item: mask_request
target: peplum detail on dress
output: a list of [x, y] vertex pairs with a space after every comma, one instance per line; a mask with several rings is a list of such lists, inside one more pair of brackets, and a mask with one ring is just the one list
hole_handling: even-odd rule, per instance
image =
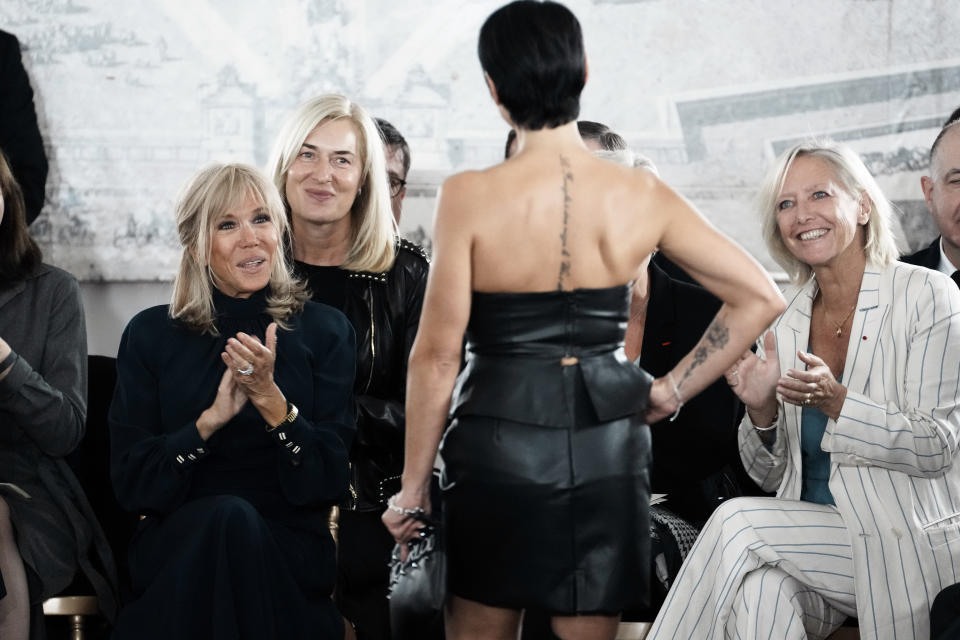
[[487, 605], [517, 609], [536, 608], [555, 614], [613, 614], [646, 602], [649, 570], [649, 490], [650, 432], [641, 415], [649, 396], [651, 377], [624, 357], [623, 337], [628, 317], [630, 286], [531, 293], [474, 293], [468, 332], [468, 363], [458, 380], [452, 410], [453, 419], [440, 447], [445, 466], [441, 482], [448, 549], [449, 592]]
[[[653, 377], [626, 359], [623, 346], [630, 296], [630, 287], [621, 285], [611, 288], [529, 293], [474, 293], [470, 323], [467, 330], [468, 346], [467, 364], [458, 380], [451, 411], [453, 416], [468, 415], [502, 418], [543, 426], [566, 428], [586, 422], [604, 422], [639, 414], [645, 409]], [[559, 399], [563, 397], [566, 374], [560, 360], [565, 357], [576, 357], [578, 362], [570, 366], [577, 372], [574, 383], [589, 402], [576, 403], [573, 410]]]

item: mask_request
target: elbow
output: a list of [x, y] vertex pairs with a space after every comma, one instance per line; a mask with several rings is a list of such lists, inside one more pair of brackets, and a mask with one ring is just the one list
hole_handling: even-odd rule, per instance
[[46, 448], [46, 453], [51, 456], [56, 457], [64, 457], [70, 454], [80, 445], [85, 433], [85, 425], [82, 416], [78, 415], [73, 415], [69, 421], [69, 425], [59, 431]]
[[771, 326], [774, 322], [787, 308], [787, 304], [780, 291], [771, 283], [770, 287], [760, 292], [755, 296], [751, 298], [750, 302], [746, 305], [747, 313], [747, 317], [754, 319], [761, 329]]
[[771, 286], [766, 293], [762, 300], [765, 311], [771, 323], [785, 311], [787, 307], [786, 301], [779, 289], [771, 282]]
[[956, 450], [945, 446], [941, 455], [928, 460], [941, 462], [939, 465], [931, 464], [923, 465], [927, 468], [921, 468], [921, 475], [925, 477], [932, 478], [940, 477], [950, 472], [956, 462]]
[[461, 355], [461, 351], [458, 344], [457, 348], [452, 348], [435, 345], [422, 345], [417, 344], [411, 352], [408, 365], [411, 372], [417, 370], [421, 371], [446, 372], [452, 371], [455, 373], [459, 371]]

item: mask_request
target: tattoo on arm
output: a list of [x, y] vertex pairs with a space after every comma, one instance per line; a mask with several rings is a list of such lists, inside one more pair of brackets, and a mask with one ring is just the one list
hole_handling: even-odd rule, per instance
[[569, 183], [573, 181], [573, 176], [570, 165], [569, 160], [561, 155], [560, 162], [562, 170], [563, 180], [562, 190], [563, 194], [563, 220], [562, 233], [560, 234], [561, 244], [561, 262], [559, 270], [557, 288], [559, 290], [563, 290], [565, 281], [570, 274], [571, 265], [570, 254], [567, 249], [568, 219], [569, 221], [569, 206], [572, 201], [568, 188]]
[[729, 343], [729, 328], [726, 326], [724, 318], [716, 317], [708, 327], [700, 343], [695, 350], [693, 354], [693, 361], [684, 373], [678, 385], [679, 388], [693, 373], [696, 368], [701, 365], [707, 360], [710, 353], [718, 351], [724, 348]]

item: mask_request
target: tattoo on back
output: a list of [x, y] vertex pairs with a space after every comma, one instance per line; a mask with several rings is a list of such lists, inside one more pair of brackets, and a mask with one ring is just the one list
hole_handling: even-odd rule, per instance
[[569, 185], [573, 180], [573, 176], [569, 161], [568, 159], [561, 155], [560, 162], [562, 170], [563, 180], [562, 190], [563, 194], [563, 220], [562, 233], [560, 234], [561, 244], [561, 260], [558, 277], [557, 290], [563, 290], [565, 281], [570, 274], [571, 265], [570, 256], [567, 247], [567, 243], [569, 212], [569, 206], [572, 200], [569, 191]]
[[684, 373], [678, 386], [681, 386], [686, 379], [690, 377], [695, 369], [706, 361], [710, 353], [723, 349], [729, 343], [729, 328], [726, 326], [724, 318], [717, 316], [708, 327], [700, 343], [695, 350], [693, 354], [693, 361]]

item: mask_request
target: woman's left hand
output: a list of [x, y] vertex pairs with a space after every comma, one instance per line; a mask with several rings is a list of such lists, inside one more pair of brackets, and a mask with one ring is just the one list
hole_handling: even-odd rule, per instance
[[271, 323], [266, 330], [266, 346], [255, 336], [240, 332], [227, 340], [225, 351], [221, 356], [226, 365], [234, 371], [234, 380], [253, 402], [275, 394], [277, 389], [273, 379], [277, 338], [277, 323]]
[[647, 424], [653, 424], [668, 417], [675, 413], [679, 401], [665, 375], [654, 380], [652, 384], [646, 409], [644, 415], [644, 419]]
[[778, 381], [776, 390], [778, 395], [786, 402], [803, 407], [816, 407], [830, 418], [835, 420], [839, 417], [848, 389], [838, 382], [824, 361], [816, 355], [799, 351], [798, 358], [807, 365], [807, 370], [788, 369]]

